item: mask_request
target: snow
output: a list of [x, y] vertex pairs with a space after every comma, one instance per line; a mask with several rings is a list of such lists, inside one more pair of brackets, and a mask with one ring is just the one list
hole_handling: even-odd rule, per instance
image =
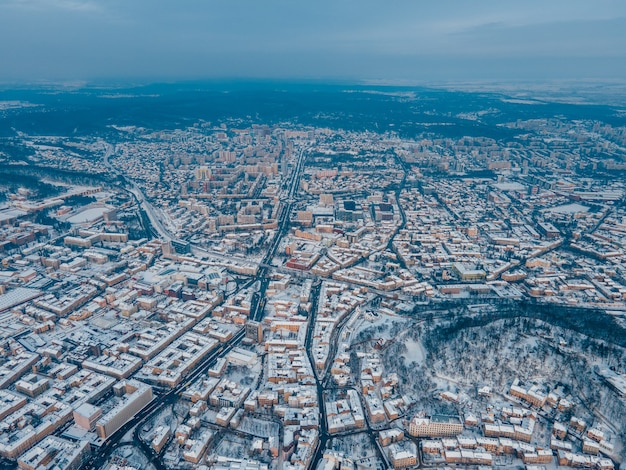
[[562, 205], [551, 208], [548, 212], [563, 214], [571, 214], [581, 212], [587, 212], [589, 209], [589, 207], [580, 204], [574, 203], [572, 204]]
[[224, 375], [224, 378], [248, 387], [256, 388], [256, 384], [262, 369], [262, 365], [259, 360], [253, 367], [229, 365], [227, 371]]
[[105, 207], [94, 207], [80, 212], [68, 218], [67, 221], [73, 224], [77, 224], [81, 223], [90, 222], [95, 220], [102, 216], [102, 215], [111, 208]]
[[513, 182], [508, 182], [504, 183], [498, 183], [494, 185], [494, 186], [502, 191], [523, 191], [527, 188], [525, 186], [519, 183]]
[[408, 321], [405, 317], [393, 316], [392, 315], [379, 312], [373, 320], [373, 321], [366, 320], [357, 325], [355, 332], [357, 341], [363, 341], [359, 336], [362, 335], [368, 339], [377, 339], [381, 338], [388, 340], [396, 338], [396, 332], [393, 331], [394, 324], [399, 323], [405, 323]]
[[423, 363], [426, 355], [426, 353], [421, 342], [417, 340], [411, 339], [407, 339], [404, 344], [405, 344], [407, 350], [405, 354], [403, 354], [404, 360], [405, 365], [408, 367], [414, 362], [419, 364]]
[[376, 462], [377, 463], [381, 462], [377, 458], [377, 454], [371, 437], [366, 433], [359, 433], [332, 439], [330, 443], [329, 448], [355, 460], [357, 464], [361, 462], [365, 464]]
[[120, 465], [127, 465], [144, 470], [154, 470], [154, 466], [150, 463], [148, 459], [138, 446], [127, 445], [123, 445], [118, 447], [114, 450], [110, 459], [109, 460], [110, 463], [114, 462]]

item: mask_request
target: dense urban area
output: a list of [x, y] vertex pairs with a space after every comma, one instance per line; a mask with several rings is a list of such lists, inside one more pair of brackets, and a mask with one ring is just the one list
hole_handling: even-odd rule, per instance
[[[0, 260], [0, 467], [26, 469], [217, 469], [221, 470], [451, 468], [550, 470], [558, 467], [610, 470], [625, 466], [626, 424], [626, 111], [610, 105], [555, 103], [516, 96], [409, 91], [353, 89], [315, 94], [306, 104], [307, 120], [291, 118], [284, 109], [266, 120], [253, 111], [273, 106], [270, 99], [258, 98], [248, 110], [229, 114], [227, 93], [214, 99], [221, 116], [190, 109], [189, 119], [170, 118], [162, 109], [133, 123], [132, 108], [144, 106], [131, 95], [99, 90], [91, 109], [66, 89], [28, 98], [0, 95]], [[338, 113], [334, 100], [357, 100], [351, 111]], [[102, 108], [102, 126], [79, 126]], [[439, 106], [456, 96], [458, 109]], [[55, 127], [66, 117], [74, 130]], [[129, 115], [109, 111], [122, 103]], [[302, 97], [285, 92], [282, 103]]]

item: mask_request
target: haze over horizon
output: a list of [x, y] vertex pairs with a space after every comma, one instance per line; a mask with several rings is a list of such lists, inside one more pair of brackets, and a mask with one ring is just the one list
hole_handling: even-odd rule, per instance
[[191, 1], [184, 4], [164, 1], [78, 0], [3, 0], [0, 4], [0, 81], [19, 83], [50, 80], [163, 79], [172, 80], [231, 78], [344, 79], [427, 81], [493, 79], [623, 79], [626, 75], [626, 2], [615, 0], [584, 1], [558, 0], [547, 3], [539, 0], [511, 3], [494, 0], [467, 1], [403, 0], [384, 5], [370, 0], [323, 1], [302, 3], [285, 0]]

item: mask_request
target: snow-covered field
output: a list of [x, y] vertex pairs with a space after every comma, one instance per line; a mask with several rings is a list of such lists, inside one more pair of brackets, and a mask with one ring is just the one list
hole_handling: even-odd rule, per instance
[[408, 368], [412, 363], [423, 364], [425, 360], [426, 356], [426, 352], [422, 344], [419, 340], [411, 338], [407, 338], [404, 342], [405, 348], [406, 346], [406, 351], [403, 355], [405, 363]]
[[105, 207], [93, 207], [80, 212], [68, 218], [67, 221], [73, 224], [77, 224], [94, 221], [103, 215], [107, 211], [111, 208]]
[[563, 214], [571, 214], [581, 212], [587, 212], [589, 209], [589, 207], [575, 203], [564, 205], [554, 207], [549, 209], [548, 212]]

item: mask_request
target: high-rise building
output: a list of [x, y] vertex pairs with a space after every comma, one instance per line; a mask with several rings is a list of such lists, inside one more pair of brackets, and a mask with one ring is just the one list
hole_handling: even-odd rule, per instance
[[132, 418], [152, 400], [152, 387], [136, 380], [131, 379], [120, 382], [114, 386], [114, 391], [118, 398], [119, 402], [95, 424], [98, 436], [104, 439], [107, 439]]
[[245, 334], [246, 338], [250, 339], [256, 342], [256, 343], [260, 343], [263, 339], [263, 331], [261, 322], [250, 320], [246, 322], [245, 330]]

